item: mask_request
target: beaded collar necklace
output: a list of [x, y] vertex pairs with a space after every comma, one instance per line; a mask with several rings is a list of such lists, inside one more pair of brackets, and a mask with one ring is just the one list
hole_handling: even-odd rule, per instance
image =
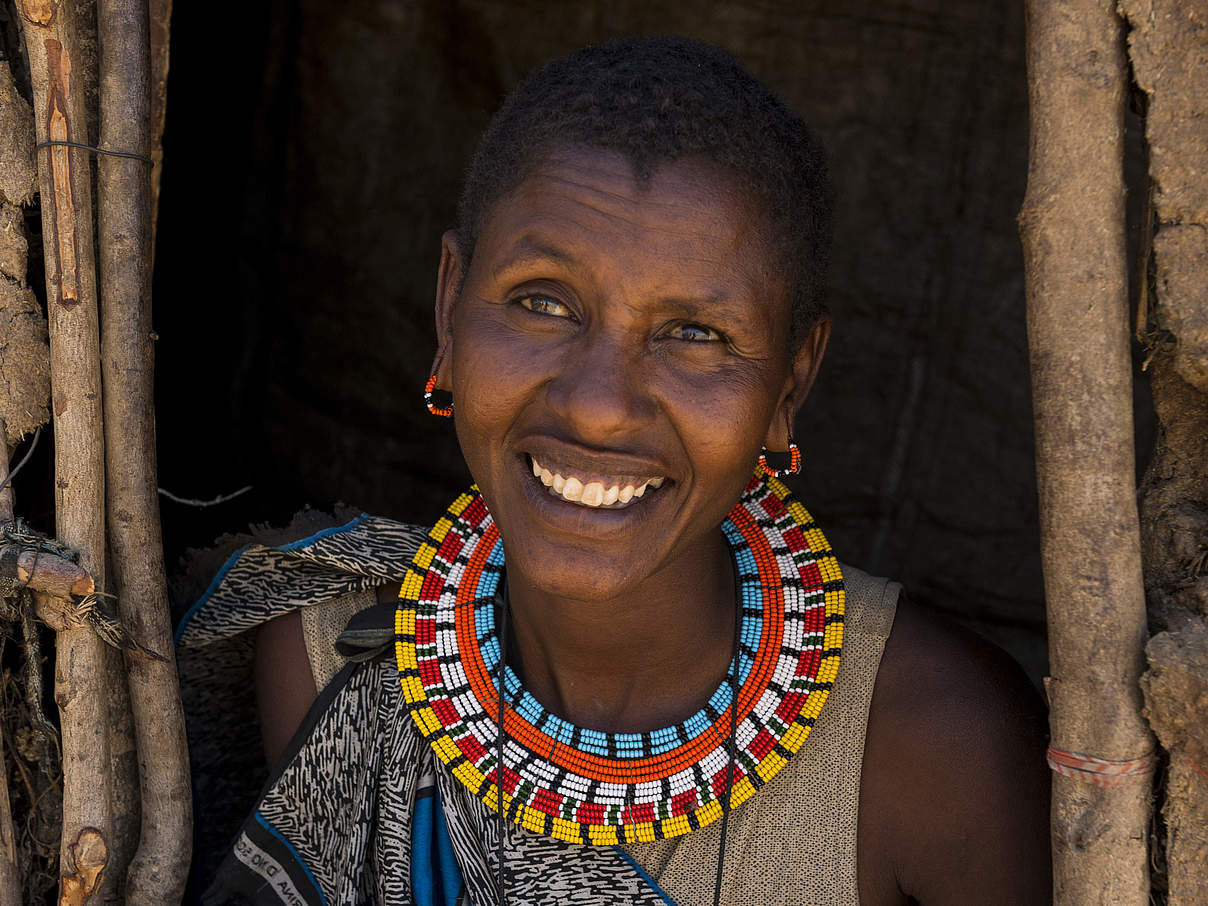
[[[780, 771], [808, 736], [837, 675], [843, 631], [844, 592], [841, 571], [820, 529], [782, 482], [754, 477], [722, 526], [737, 566], [741, 633], [737, 648], [737, 713], [731, 713], [731, 682], [726, 679], [698, 712], [676, 726], [643, 733], [608, 733], [577, 727], [542, 708], [501, 658], [494, 600], [504, 566], [503, 541], [476, 487], [458, 497], [418, 551], [402, 585], [395, 623], [397, 663], [403, 691], [415, 723], [449, 771], [493, 812], [500, 812], [499, 783], [506, 817], [526, 829], [569, 842], [602, 845], [651, 841], [681, 835], [722, 817], [724, 792], [729, 788], [728, 807], [737, 807]], [[499, 674], [504, 685], [503, 740], [499, 736]]]

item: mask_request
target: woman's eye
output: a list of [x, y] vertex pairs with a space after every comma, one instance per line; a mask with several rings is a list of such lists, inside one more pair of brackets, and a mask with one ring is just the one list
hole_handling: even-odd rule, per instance
[[670, 338], [693, 342], [716, 341], [722, 338], [716, 331], [698, 324], [686, 324], [674, 327], [669, 332]]
[[565, 304], [551, 297], [539, 295], [529, 295], [518, 300], [522, 306], [536, 313], [558, 317], [573, 317], [573, 313]]

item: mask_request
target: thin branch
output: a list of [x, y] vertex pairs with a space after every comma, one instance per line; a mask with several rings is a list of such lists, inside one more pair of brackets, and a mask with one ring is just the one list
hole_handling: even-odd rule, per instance
[[[12, 468], [0, 483], [0, 492], [2, 492], [20, 470], [24, 467], [31, 457], [35, 449], [42, 430], [40, 425], [34, 432], [32, 441], [28, 449], [16, 466]], [[0, 521], [5, 521], [1, 516]]]
[[208, 501], [203, 500], [180, 497], [162, 488], [158, 488], [159, 494], [175, 502], [185, 505], [196, 507], [207, 507], [227, 502], [240, 496], [254, 488], [249, 485], [231, 493], [219, 496]]

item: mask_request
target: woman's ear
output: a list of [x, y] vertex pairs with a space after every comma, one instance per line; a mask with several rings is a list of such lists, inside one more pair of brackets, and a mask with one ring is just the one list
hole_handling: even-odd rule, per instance
[[781, 452], [788, 450], [791, 428], [816, 378], [827, 347], [831, 331], [831, 318], [827, 315], [819, 319], [801, 343], [794, 356], [781, 399], [772, 419], [764, 445], [770, 450]]
[[437, 376], [437, 387], [448, 390], [451, 386], [451, 373], [453, 326], [453, 317], [456, 300], [465, 272], [460, 239], [454, 229], [443, 233], [441, 255], [437, 277], [435, 307], [435, 315], [437, 338], [437, 348], [432, 367]]

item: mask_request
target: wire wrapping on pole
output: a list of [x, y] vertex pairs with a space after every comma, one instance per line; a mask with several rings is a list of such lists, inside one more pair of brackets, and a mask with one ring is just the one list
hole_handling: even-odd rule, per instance
[[95, 154], [99, 154], [142, 161], [154, 165], [151, 157], [131, 152], [117, 151], [65, 140], [48, 140], [36, 144], [34, 148], [39, 149], [49, 147], [66, 147], [89, 151]]
[[1047, 764], [1056, 773], [1104, 788], [1116, 788], [1132, 782], [1146, 779], [1154, 772], [1154, 761], [1153, 754], [1130, 760], [1118, 761], [1103, 759], [1089, 755], [1064, 751], [1050, 745], [1047, 752]]

